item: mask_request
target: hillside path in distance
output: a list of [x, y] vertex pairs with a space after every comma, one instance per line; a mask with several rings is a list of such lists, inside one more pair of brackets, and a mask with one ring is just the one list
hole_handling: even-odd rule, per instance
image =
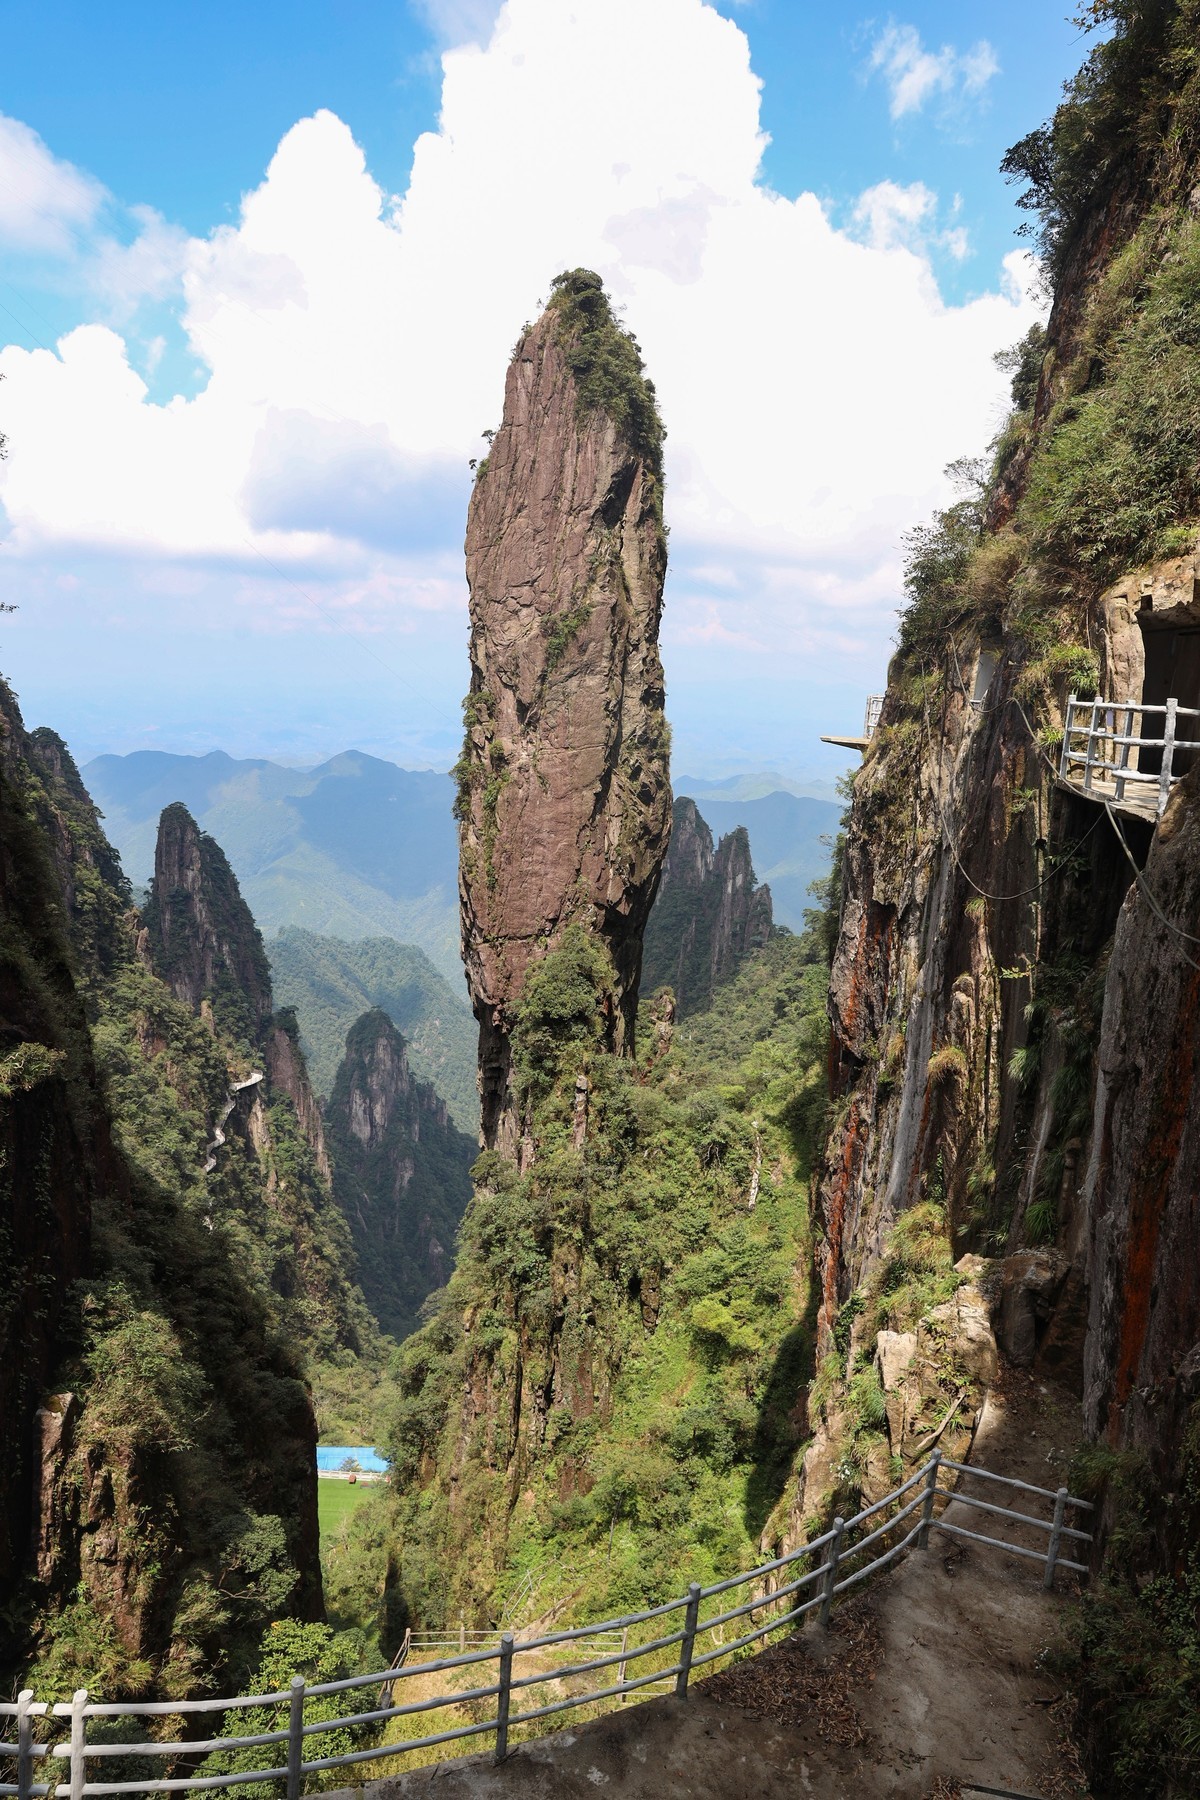
[[[605, 1792], [623, 1800], [799, 1800], [807, 1794], [825, 1800], [973, 1800], [975, 1783], [1038, 1800], [1084, 1800], [1065, 1739], [1058, 1684], [1037, 1663], [1063, 1618], [1064, 1594], [1044, 1595], [1039, 1564], [934, 1533], [929, 1552], [912, 1551], [836, 1612], [827, 1636], [813, 1627], [696, 1685], [686, 1701], [661, 1697], [522, 1745], [497, 1769], [486, 1756], [460, 1759], [365, 1785], [370, 1800], [403, 1800], [428, 1793], [442, 1800], [575, 1800]], [[970, 1459], [975, 1464], [1052, 1489], [1060, 1485], [1079, 1434], [1077, 1399], [1008, 1368], [984, 1410]], [[1010, 1526], [993, 1518], [983, 1528], [1022, 1542]], [[958, 1520], [978, 1530], [980, 1516], [958, 1507]]]

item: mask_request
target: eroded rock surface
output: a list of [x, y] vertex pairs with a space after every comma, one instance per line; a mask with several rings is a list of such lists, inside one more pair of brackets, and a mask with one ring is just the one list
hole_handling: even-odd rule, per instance
[[1151, 1449], [1163, 1471], [1172, 1469], [1191, 1392], [1185, 1372], [1189, 1357], [1200, 1344], [1200, 1217], [1197, 1210], [1200, 1122], [1194, 1098], [1200, 1074], [1200, 954], [1193, 936], [1200, 918], [1200, 772], [1191, 773], [1172, 797], [1147, 861], [1145, 887], [1157, 902], [1157, 913], [1138, 884], [1131, 886], [1121, 913], [1109, 966], [1099, 1053], [1091, 1155], [1084, 1182], [1090, 1299], [1085, 1365], [1085, 1411], [1091, 1432]]
[[155, 968], [181, 1001], [197, 1012], [205, 999], [212, 1003], [220, 1024], [245, 1037], [257, 1040], [273, 1008], [269, 968], [259, 933], [222, 849], [198, 824], [181, 803], [166, 807], [160, 819], [151, 900], [143, 914]]
[[756, 884], [747, 831], [741, 826], [723, 837], [715, 848], [712, 833], [692, 798], [682, 797], [674, 803], [671, 842], [663, 869], [661, 888], [646, 932], [643, 986], [648, 993], [663, 984], [672, 987], [681, 1016], [707, 1005], [717, 985], [732, 976], [745, 956], [766, 942], [774, 926], [770, 887]]
[[613, 961], [615, 1006], [607, 1025], [609, 1047], [621, 1051], [632, 1039], [646, 919], [656, 892], [670, 827], [667, 730], [658, 639], [667, 552], [662, 518], [661, 427], [635, 348], [613, 319], [598, 278], [579, 270], [560, 279], [543, 317], [521, 336], [508, 371], [503, 418], [472, 495], [466, 537], [472, 672], [459, 785], [461, 919], [467, 978], [479, 1027], [483, 1142], [515, 1155], [520, 1129], [510, 1079], [510, 1033], [528, 967], [578, 919], [602, 941]]

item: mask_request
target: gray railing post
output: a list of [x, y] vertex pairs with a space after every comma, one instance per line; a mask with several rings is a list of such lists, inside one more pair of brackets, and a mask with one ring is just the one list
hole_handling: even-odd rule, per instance
[[917, 1540], [917, 1547], [922, 1550], [928, 1549], [934, 1502], [937, 1496], [941, 1457], [941, 1450], [935, 1450], [931, 1456], [927, 1474], [926, 1487], [922, 1509], [921, 1525]]
[[1095, 743], [1097, 731], [1099, 702], [1093, 699], [1087, 732], [1085, 758], [1083, 786], [1084, 791], [1090, 793], [1092, 788], [1092, 777]]
[[676, 1696], [682, 1698], [686, 1697], [698, 1620], [701, 1592], [700, 1584], [693, 1582], [689, 1587], [683, 1639], [680, 1648], [679, 1668], [676, 1680]]
[[304, 1758], [304, 1739], [303, 1735], [305, 1684], [302, 1678], [293, 1676], [290, 1686], [290, 1703], [288, 1737], [288, 1753], [286, 1790], [287, 1800], [299, 1800], [302, 1783], [302, 1765]]
[[86, 1689], [78, 1689], [73, 1696], [70, 1712], [71, 1729], [70, 1736], [70, 1769], [69, 1784], [70, 1800], [81, 1800], [86, 1779], [86, 1709], [88, 1694]]
[[843, 1518], [839, 1516], [834, 1519], [834, 1535], [829, 1550], [829, 1557], [822, 1592], [822, 1602], [819, 1615], [819, 1625], [823, 1628], [828, 1627], [841, 1556], [845, 1527]]
[[1158, 792], [1157, 815], [1161, 817], [1166, 807], [1170, 792], [1177, 719], [1178, 699], [1168, 698], [1165, 707], [1164, 740]]
[[29, 1710], [33, 1699], [33, 1690], [25, 1689], [18, 1694], [17, 1705], [17, 1787], [19, 1800], [29, 1800], [32, 1776], [32, 1718]]
[[1049, 1590], [1053, 1588], [1057, 1560], [1059, 1555], [1066, 1507], [1070, 1491], [1065, 1487], [1061, 1487], [1057, 1492], [1043, 1584], [1045, 1590]]
[[1070, 751], [1073, 715], [1076, 704], [1076, 697], [1073, 692], [1067, 698], [1062, 748], [1060, 763], [1060, 779], [1065, 782], [1069, 781], [1070, 765]]
[[514, 1640], [513, 1632], [504, 1632], [500, 1642], [496, 1737], [494, 1755], [494, 1762], [497, 1766], [505, 1761], [508, 1751], [508, 1732]]

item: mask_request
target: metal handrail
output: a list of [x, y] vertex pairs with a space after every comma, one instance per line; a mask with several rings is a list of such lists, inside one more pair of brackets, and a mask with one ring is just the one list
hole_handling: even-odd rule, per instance
[[[1174, 697], [1158, 703], [1096, 699], [1080, 700], [1073, 693], [1067, 700], [1058, 779], [1077, 792], [1099, 799], [1108, 797], [1095, 785], [1098, 779], [1108, 784], [1117, 803], [1124, 801], [1129, 784], [1156, 791], [1156, 817], [1163, 815], [1173, 783], [1181, 777], [1174, 771], [1177, 751], [1200, 751], [1200, 739], [1184, 739], [1178, 733], [1178, 721], [1183, 718], [1200, 718], [1200, 708], [1182, 707]], [[1141, 770], [1130, 754], [1144, 749], [1161, 751], [1158, 771]], [[1147, 715], [1163, 715], [1163, 736], [1145, 735]], [[1142, 720], [1142, 731], [1136, 734], [1133, 728], [1135, 716]], [[1082, 770], [1082, 782], [1072, 781], [1072, 770]]]
[[[272, 1779], [286, 1783], [287, 1800], [298, 1800], [306, 1776], [494, 1733], [496, 1761], [506, 1756], [510, 1728], [673, 1680], [677, 1695], [686, 1695], [690, 1674], [818, 1611], [823, 1625], [835, 1599], [893, 1561], [915, 1541], [924, 1550], [932, 1530], [995, 1547], [1043, 1564], [1045, 1588], [1051, 1588], [1058, 1568], [1085, 1574], [1087, 1566], [1062, 1556], [1063, 1539], [1091, 1541], [1091, 1533], [1065, 1523], [1068, 1507], [1090, 1512], [1091, 1502], [978, 1467], [949, 1461], [938, 1452], [893, 1491], [817, 1538], [782, 1557], [706, 1586], [694, 1582], [686, 1595], [638, 1612], [517, 1642], [507, 1629], [493, 1645], [422, 1663], [401, 1662], [384, 1671], [309, 1685], [297, 1676], [284, 1692], [197, 1701], [93, 1702], [81, 1688], [70, 1703], [39, 1703], [27, 1689], [13, 1702], [0, 1702], [0, 1718], [16, 1719], [16, 1742], [0, 1744], [0, 1755], [16, 1759], [16, 1783], [0, 1783], [0, 1793], [24, 1800], [92, 1800], [92, 1796], [207, 1791]], [[288, 1724], [264, 1733], [176, 1742], [88, 1743], [87, 1722], [95, 1718], [155, 1718], [287, 1706]], [[375, 1727], [394, 1719], [494, 1698], [496, 1716], [412, 1739], [381, 1743], [330, 1757], [305, 1759], [306, 1740], [331, 1731]], [[88, 1761], [133, 1756], [181, 1759], [270, 1746], [287, 1751], [286, 1765], [218, 1775], [185, 1774], [130, 1781], [88, 1780]], [[1044, 1551], [970, 1531], [937, 1511], [938, 1503], [959, 1502], [1049, 1534]], [[497, 1680], [458, 1693], [440, 1693], [396, 1706], [394, 1690], [412, 1678], [495, 1662]], [[1055, 1502], [1051, 1519], [966, 1495], [940, 1485], [943, 1470]], [[516, 1713], [509, 1710], [512, 1693], [605, 1670], [618, 1663], [618, 1682]], [[377, 1686], [390, 1703], [329, 1720], [304, 1721], [307, 1700]], [[590, 1637], [603, 1652], [567, 1666], [513, 1676], [513, 1659], [573, 1644]], [[702, 1619], [701, 1605], [746, 1584], [765, 1584], [770, 1576], [803, 1562], [808, 1565], [794, 1579]], [[642, 1643], [628, 1643], [628, 1631], [684, 1610], [683, 1626]], [[71, 1721], [69, 1740], [34, 1744], [33, 1723], [48, 1716]], [[753, 1628], [734, 1640], [698, 1650], [698, 1641], [743, 1617]], [[34, 1782], [34, 1764], [51, 1759], [66, 1760], [70, 1775], [64, 1781]], [[679, 1648], [674, 1662], [627, 1678], [626, 1665]], [[916, 1523], [861, 1567], [848, 1566], [890, 1536], [916, 1512]], [[853, 1535], [883, 1513], [888, 1515], [857, 1539]], [[606, 1647], [620, 1635], [620, 1649]]]

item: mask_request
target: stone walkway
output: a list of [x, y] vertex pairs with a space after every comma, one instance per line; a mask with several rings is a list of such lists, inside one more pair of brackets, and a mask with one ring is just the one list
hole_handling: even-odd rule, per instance
[[[657, 1699], [518, 1747], [500, 1769], [483, 1756], [461, 1759], [368, 1784], [369, 1800], [403, 1800], [422, 1794], [446, 1800], [560, 1800], [606, 1793], [624, 1800], [684, 1800], [760, 1800], [811, 1795], [827, 1800], [943, 1800], [989, 1790], [1053, 1800], [1082, 1794], [1064, 1738], [1058, 1685], [1039, 1667], [1039, 1653], [1062, 1622], [1063, 1596], [1043, 1593], [1040, 1567], [1022, 1558], [934, 1533], [929, 1552], [912, 1551], [837, 1612], [827, 1635], [813, 1627], [697, 1686], [687, 1700]], [[971, 1457], [975, 1463], [1055, 1490], [1077, 1435], [1077, 1406], [1069, 1395], [1009, 1370], [984, 1411]], [[989, 1516], [957, 1506], [947, 1516], [990, 1532]]]

